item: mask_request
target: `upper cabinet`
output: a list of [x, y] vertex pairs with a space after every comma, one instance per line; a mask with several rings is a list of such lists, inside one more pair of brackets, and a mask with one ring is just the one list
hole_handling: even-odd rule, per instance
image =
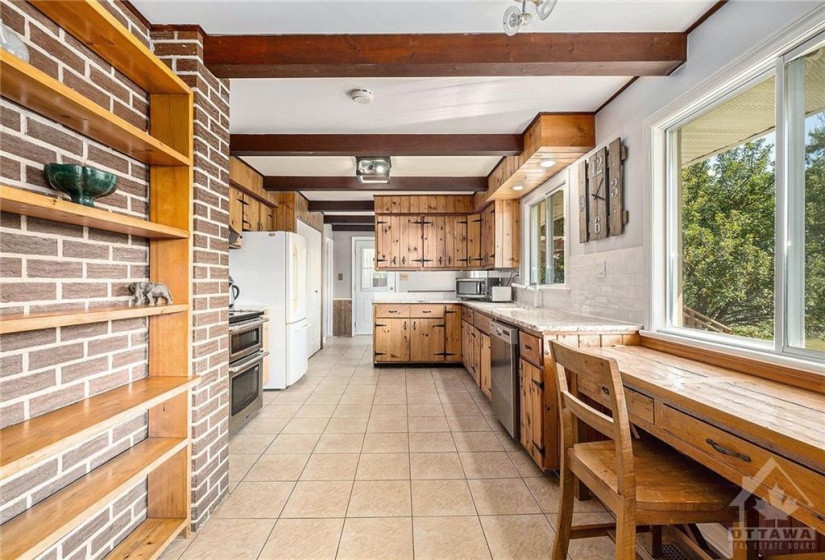
[[385, 270], [407, 270], [424, 269], [447, 270], [514, 268], [519, 267], [520, 241], [520, 206], [518, 200], [494, 200], [479, 213], [472, 213], [473, 196], [376, 196], [376, 267]]

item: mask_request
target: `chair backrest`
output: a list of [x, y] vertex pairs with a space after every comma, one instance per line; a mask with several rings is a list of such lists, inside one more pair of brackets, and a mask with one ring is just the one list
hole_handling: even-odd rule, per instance
[[[618, 475], [617, 488], [624, 498], [635, 499], [635, 476], [631, 432], [621, 375], [615, 360], [598, 357], [552, 340], [551, 347], [558, 381], [559, 403], [562, 428], [562, 445], [565, 452], [576, 443], [580, 443], [576, 419], [580, 420], [615, 442]], [[580, 389], [585, 387], [600, 392], [597, 402], [611, 410], [609, 416], [583, 400], [580, 396]]]

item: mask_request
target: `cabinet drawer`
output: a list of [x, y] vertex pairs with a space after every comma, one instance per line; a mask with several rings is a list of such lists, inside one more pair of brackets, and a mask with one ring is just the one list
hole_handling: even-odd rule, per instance
[[410, 308], [409, 304], [375, 304], [375, 316], [382, 318], [400, 318], [398, 317], [407, 318], [410, 314]]
[[491, 318], [487, 316], [477, 312], [474, 315], [474, 326], [479, 330], [485, 334], [491, 334]]
[[821, 532], [825, 532], [825, 492], [821, 491], [825, 483], [825, 475], [789, 460], [775, 453], [686, 414], [665, 404], [658, 410], [657, 425], [695, 451], [689, 455], [702, 457], [702, 462], [713, 462], [732, 481], [739, 483], [746, 479], [760, 484], [755, 493], [762, 498], [768, 498], [770, 490], [777, 488], [789, 498], [793, 499], [799, 507], [793, 514], [800, 520]]
[[462, 306], [462, 320], [467, 322], [473, 325], [474, 315], [474, 311], [466, 306]]
[[519, 331], [519, 349], [521, 358], [526, 360], [539, 367], [542, 367], [543, 363], [543, 343], [542, 339], [522, 331]]
[[411, 305], [409, 310], [411, 318], [444, 318], [444, 305]]
[[[650, 424], [654, 424], [654, 403], [653, 399], [632, 389], [625, 387], [625, 397], [631, 421], [642, 421]], [[610, 401], [609, 396], [600, 386], [588, 379], [581, 378], [577, 380], [577, 387], [580, 392], [595, 401], [604, 406], [610, 406]]]

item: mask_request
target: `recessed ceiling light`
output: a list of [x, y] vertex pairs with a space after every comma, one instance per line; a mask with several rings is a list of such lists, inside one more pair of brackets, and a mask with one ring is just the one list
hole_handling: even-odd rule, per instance
[[519, 184], [511, 187], [513, 191], [520, 191], [524, 189], [524, 186], [520, 184]]
[[556, 165], [557, 162], [554, 160], [549, 158], [541, 161], [539, 165], [543, 168], [550, 168]]

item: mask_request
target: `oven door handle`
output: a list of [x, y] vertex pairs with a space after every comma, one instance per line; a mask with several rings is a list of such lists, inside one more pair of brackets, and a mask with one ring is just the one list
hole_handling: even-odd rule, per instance
[[265, 318], [260, 318], [240, 323], [230, 326], [228, 330], [229, 334], [237, 334], [249, 331], [254, 329], [269, 321]]
[[229, 366], [229, 373], [232, 374], [238, 373], [246, 369], [251, 365], [261, 360], [270, 354], [266, 351], [261, 351], [254, 354], [248, 358], [239, 363]]

